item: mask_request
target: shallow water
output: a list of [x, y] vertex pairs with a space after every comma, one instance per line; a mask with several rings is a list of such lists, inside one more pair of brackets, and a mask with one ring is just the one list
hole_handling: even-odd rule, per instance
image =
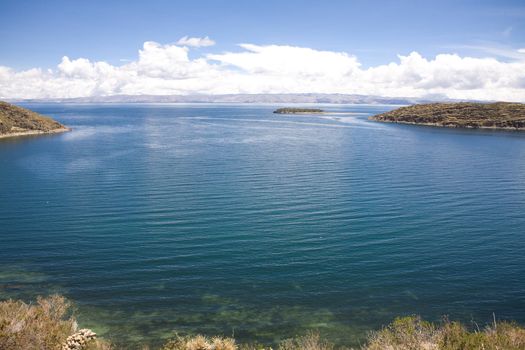
[[0, 298], [16, 297], [31, 298], [38, 294], [61, 292], [76, 302], [82, 323], [122, 343], [159, 342], [176, 331], [232, 335], [241, 340], [273, 342], [314, 328], [340, 344], [357, 344], [369, 329], [377, 328], [399, 315], [418, 314], [435, 321], [442, 316], [483, 324], [495, 317], [525, 321], [525, 133], [443, 129], [369, 122], [367, 117], [395, 106], [322, 106], [336, 114], [319, 116], [288, 116], [271, 114], [277, 105], [93, 105], [33, 104], [25, 106], [53, 117], [75, 129], [68, 134], [0, 140]]

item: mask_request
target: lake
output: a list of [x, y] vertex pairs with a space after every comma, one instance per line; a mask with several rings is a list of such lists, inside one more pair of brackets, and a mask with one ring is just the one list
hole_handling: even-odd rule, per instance
[[103, 105], [23, 104], [73, 128], [72, 133], [0, 140], [0, 299], [19, 298], [30, 300], [39, 294], [62, 293], [76, 303], [81, 326], [87, 326], [117, 342], [131, 346], [143, 342], [157, 345], [176, 332], [233, 335], [240, 341], [256, 340], [269, 344], [314, 328], [338, 344], [355, 345], [362, 342], [368, 331], [389, 323], [396, 316], [417, 314], [429, 320], [440, 320], [442, 316], [482, 325], [494, 317], [525, 323], [525, 132], [463, 130], [376, 123], [366, 118], [397, 106], [325, 105], [326, 115], [278, 115], [271, 113], [278, 105], [178, 104]]

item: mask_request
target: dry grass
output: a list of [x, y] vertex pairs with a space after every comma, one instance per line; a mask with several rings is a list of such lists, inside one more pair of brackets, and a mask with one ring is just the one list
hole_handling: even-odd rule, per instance
[[[47, 298], [38, 298], [36, 304], [27, 304], [21, 301], [8, 300], [0, 303], [0, 350], [60, 350], [67, 340], [77, 329], [77, 324], [70, 311], [70, 303], [63, 297], [55, 295]], [[109, 350], [109, 345], [102, 341], [92, 341], [84, 347], [78, 349], [93, 350]]]
[[[193, 337], [189, 336], [185, 337], [177, 337], [165, 344], [162, 350], [272, 350], [272, 347], [265, 347], [261, 345], [237, 345], [234, 339], [217, 337], [213, 338], [208, 338], [201, 335], [198, 335]], [[334, 346], [321, 338], [319, 334], [315, 332], [309, 332], [307, 335], [283, 341], [278, 347], [278, 350], [333, 350]]]
[[[483, 330], [469, 331], [460, 323], [445, 321], [439, 326], [415, 317], [396, 318], [390, 325], [379, 331], [373, 332], [369, 337], [367, 344], [360, 348], [364, 350], [525, 350], [525, 329], [515, 324], [503, 322], [489, 326]], [[208, 338], [201, 336], [193, 337], [179, 337], [167, 343], [161, 350], [272, 350], [261, 346], [252, 346], [242, 345], [238, 347], [233, 339], [225, 338]], [[283, 341], [278, 347], [278, 350], [332, 350], [336, 349], [335, 345], [323, 340], [317, 332], [311, 332], [304, 336]]]
[[169, 342], [163, 346], [162, 350], [236, 350], [237, 347], [234, 340], [230, 338], [223, 338], [219, 337], [209, 338], [200, 335], [193, 337], [177, 337]]
[[514, 324], [505, 322], [492, 325], [481, 331], [469, 332], [464, 326], [457, 322], [451, 322], [444, 325], [439, 335], [438, 344], [438, 349], [448, 350], [463, 349], [498, 350], [521, 350], [525, 349], [525, 329]]
[[392, 324], [380, 331], [373, 333], [365, 350], [521, 350], [525, 349], [525, 329], [515, 324], [504, 322], [493, 324], [482, 330], [468, 331], [466, 327], [458, 322], [450, 322], [445, 320], [439, 327], [423, 320], [418, 317], [405, 317], [396, 319]]
[[0, 312], [0, 349], [4, 350], [26, 349], [45, 350], [58, 349], [68, 336], [75, 331], [76, 325], [74, 319], [67, 314], [70, 305], [63, 297], [57, 296], [52, 296], [48, 298], [38, 298], [36, 305], [30, 305], [20, 301], [9, 300], [1, 303]]
[[382, 330], [372, 333], [369, 337], [368, 344], [365, 348], [368, 350], [421, 350], [419, 349], [432, 350], [437, 349], [436, 338], [438, 331], [435, 326], [428, 322], [422, 320], [418, 317], [407, 317], [396, 319], [387, 327]]
[[309, 332], [307, 335], [300, 337], [283, 341], [279, 346], [279, 350], [334, 350], [334, 345], [324, 340], [320, 337], [319, 333], [313, 332]]

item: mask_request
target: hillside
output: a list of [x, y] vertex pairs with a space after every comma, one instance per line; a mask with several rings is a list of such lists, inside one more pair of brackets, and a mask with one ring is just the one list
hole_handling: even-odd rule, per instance
[[496, 103], [442, 103], [420, 104], [399, 108], [392, 111], [376, 115], [368, 119], [377, 121], [446, 127], [471, 128], [509, 129], [516, 130], [525, 130], [525, 104], [515, 103], [498, 102]]
[[39, 134], [54, 133], [68, 131], [69, 129], [61, 124], [54, 120], [24, 108], [0, 101], [0, 138], [28, 135]]

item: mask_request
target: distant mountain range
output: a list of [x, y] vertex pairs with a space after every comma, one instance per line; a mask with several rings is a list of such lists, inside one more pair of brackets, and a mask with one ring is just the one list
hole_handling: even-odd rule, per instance
[[283, 104], [293, 103], [332, 104], [391, 104], [404, 105], [418, 103], [443, 102], [456, 102], [459, 100], [453, 100], [443, 96], [431, 96], [420, 98], [399, 98], [374, 96], [351, 94], [328, 94], [306, 93], [291, 93], [289, 94], [234, 94], [212, 95], [121, 95], [71, 98], [29, 99], [11, 99], [10, 102], [48, 102], [71, 103], [260, 103]]

